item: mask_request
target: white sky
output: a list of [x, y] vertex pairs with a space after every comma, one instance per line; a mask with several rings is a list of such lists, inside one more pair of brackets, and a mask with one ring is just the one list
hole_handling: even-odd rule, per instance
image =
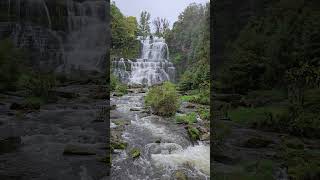
[[189, 4], [193, 3], [197, 3], [206, 4], [204, 3], [211, 1], [209, 0], [110, 0], [115, 2], [117, 7], [118, 7], [125, 16], [133, 16], [137, 17], [138, 22], [139, 21], [140, 13], [144, 10], [148, 11], [151, 15], [151, 22], [152, 22], [154, 18], [159, 17], [168, 19], [170, 23], [170, 27], [172, 27], [173, 23], [178, 20], [178, 17]]

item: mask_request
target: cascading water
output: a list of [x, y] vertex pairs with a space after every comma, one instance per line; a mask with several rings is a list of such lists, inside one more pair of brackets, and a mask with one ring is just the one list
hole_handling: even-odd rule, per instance
[[70, 74], [76, 70], [83, 72], [97, 72], [104, 73], [106, 68], [106, 61], [107, 31], [108, 27], [107, 20], [108, 2], [104, 0], [66, 0], [62, 1], [48, 0], [9, 0], [0, 2], [0, 8], [9, 13], [7, 19], [1, 19], [9, 25], [4, 26], [0, 26], [0, 32], [6, 32], [0, 35], [1, 38], [10, 37], [18, 47], [29, 49], [33, 53], [34, 61], [34, 65], [42, 69]]
[[[115, 149], [112, 155], [112, 162], [111, 175], [112, 179], [145, 180], [161, 179], [166, 180], [175, 179], [179, 173], [188, 176], [188, 179], [205, 180], [210, 180], [210, 147], [207, 142], [202, 141], [194, 144], [190, 140], [184, 126], [180, 126], [174, 123], [174, 119], [169, 118], [165, 118], [140, 111], [131, 111], [132, 108], [139, 109], [143, 109], [144, 105], [144, 100], [145, 93], [139, 93], [139, 90], [133, 90], [133, 92], [121, 97], [111, 97], [111, 104], [116, 104], [116, 109], [111, 111], [111, 142], [119, 136], [128, 144], [125, 150], [119, 150]], [[130, 154], [133, 148], [138, 148], [141, 152], [139, 158], [132, 158]], [[128, 119], [132, 122], [126, 126], [124, 132], [118, 120]], [[118, 135], [120, 130], [123, 135]]]
[[141, 58], [134, 60], [124, 60], [122, 57], [120, 60], [112, 62], [113, 68], [113, 73], [124, 83], [135, 85], [145, 85], [149, 86], [160, 83], [164, 81], [175, 81], [175, 68], [169, 60], [169, 51], [168, 47], [163, 38], [153, 37], [155, 38], [150, 37], [144, 38], [138, 37], [142, 45]]
[[106, 32], [107, 26], [105, 18], [107, 16], [102, 14], [107, 10], [105, 1], [87, 1], [80, 3], [75, 3], [72, 1], [67, 1], [68, 9], [68, 13], [69, 35], [66, 43], [69, 50], [66, 53], [66, 64], [63, 65], [69, 69], [94, 70], [98, 71], [102, 70], [99, 67], [104, 63], [104, 59], [106, 51]]

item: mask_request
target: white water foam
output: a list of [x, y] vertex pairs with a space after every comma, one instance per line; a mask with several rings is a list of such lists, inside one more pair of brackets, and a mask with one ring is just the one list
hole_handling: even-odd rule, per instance
[[201, 172], [209, 176], [210, 174], [210, 147], [206, 145], [201, 144], [199, 145], [193, 146], [189, 146], [189, 147], [183, 150], [178, 150], [169, 154], [153, 154], [151, 155], [153, 162], [154, 160], [155, 165], [164, 167], [173, 168], [177, 167], [178, 166], [182, 166], [186, 164], [190, 164], [191, 165]]

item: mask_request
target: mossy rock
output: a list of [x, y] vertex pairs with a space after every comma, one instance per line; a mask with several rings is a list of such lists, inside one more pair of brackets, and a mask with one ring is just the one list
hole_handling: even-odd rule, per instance
[[141, 153], [140, 154], [140, 149], [136, 148], [134, 148], [130, 151], [130, 155], [132, 158], [136, 158], [139, 157]]
[[119, 141], [117, 142], [111, 142], [111, 148], [116, 149], [122, 149], [122, 150], [127, 148], [127, 144], [128, 143]]
[[188, 178], [186, 174], [185, 176], [185, 173], [181, 171], [176, 171], [174, 175], [175, 180], [187, 180]]
[[118, 126], [122, 126], [131, 124], [130, 123], [130, 121], [121, 119], [118, 119], [112, 122]]

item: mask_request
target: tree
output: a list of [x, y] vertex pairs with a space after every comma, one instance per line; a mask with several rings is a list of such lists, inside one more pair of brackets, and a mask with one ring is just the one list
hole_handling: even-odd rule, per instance
[[170, 30], [170, 28], [169, 30], [170, 25], [169, 21], [165, 18], [156, 17], [158, 18], [154, 19], [153, 24], [155, 28], [155, 36], [162, 37], [164, 37], [165, 38], [168, 34]]
[[161, 34], [162, 29], [161, 25], [161, 21], [160, 17], [156, 17], [158, 18], [154, 19], [153, 24], [155, 28], [155, 35], [159, 37], [162, 36], [162, 32]]
[[138, 23], [136, 19], [136, 18], [131, 16], [127, 17], [123, 15], [118, 7], [117, 8], [114, 2], [111, 5], [111, 18], [112, 16], [111, 27], [112, 38], [111, 45], [111, 56], [119, 56], [129, 58], [134, 58], [138, 56], [139, 52], [139, 43], [136, 39], [136, 37], [138, 33]]
[[146, 11], [142, 11], [140, 15], [139, 31], [139, 35], [143, 36], [144, 37], [148, 36], [149, 34], [150, 36], [150, 20], [151, 14]]

